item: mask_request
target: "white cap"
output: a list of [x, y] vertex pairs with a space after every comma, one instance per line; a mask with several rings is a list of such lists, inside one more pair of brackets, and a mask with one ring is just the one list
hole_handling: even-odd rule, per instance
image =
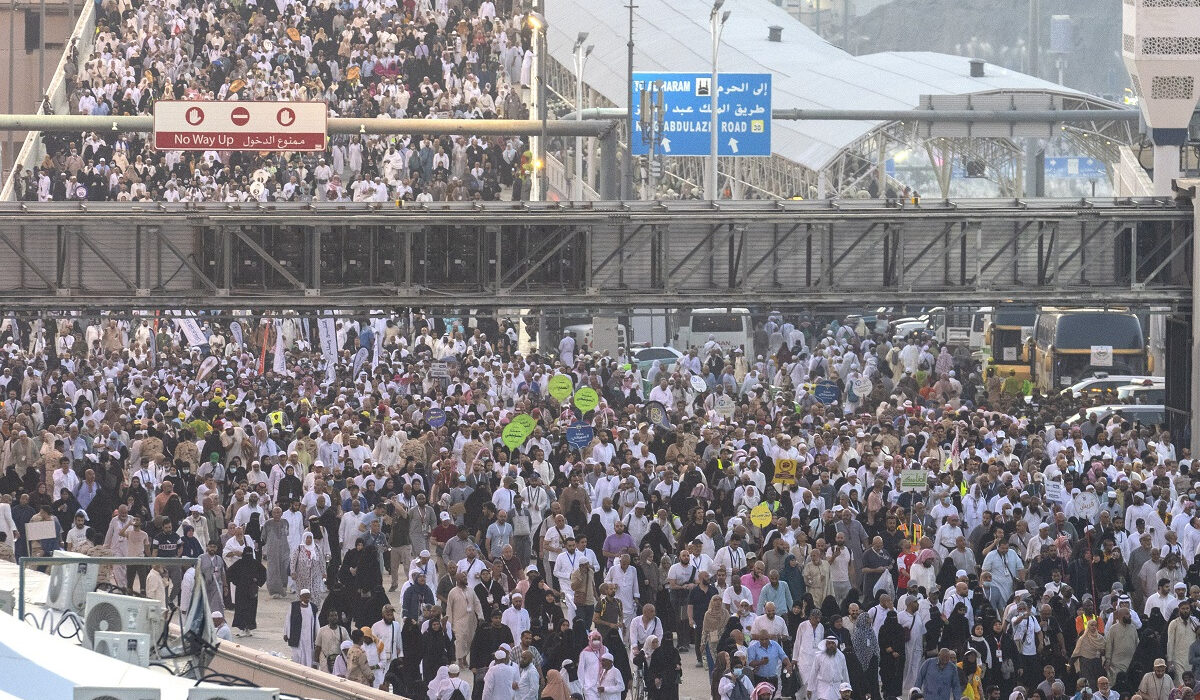
[[448, 673], [451, 675], [458, 675], [461, 670], [458, 664], [450, 664], [448, 668]]
[[601, 660], [605, 660], [612, 661], [615, 659], [611, 653], [606, 653], [601, 656]]
[[431, 557], [431, 553], [426, 549], [427, 550], [422, 550], [419, 554], [419, 556], [423, 558], [427, 558]]
[[349, 640], [341, 642], [340, 649], [343, 650], [348, 650], [353, 646], [353, 642]]
[[199, 505], [194, 505], [189, 509], [191, 512], [198, 513], [203, 513], [203, 507]]
[[494, 654], [494, 658], [497, 660], [503, 660], [507, 658], [507, 655], [505, 651], [498, 649]]
[[211, 614], [212, 619], [223, 619], [223, 612], [221, 611], [217, 611], [213, 610]]
[[302, 596], [307, 595], [311, 595], [311, 591], [306, 588], [304, 588], [300, 590], [299, 595]]
[[851, 684], [847, 682], [840, 683], [839, 690], [840, 692], [851, 691], [853, 690]]

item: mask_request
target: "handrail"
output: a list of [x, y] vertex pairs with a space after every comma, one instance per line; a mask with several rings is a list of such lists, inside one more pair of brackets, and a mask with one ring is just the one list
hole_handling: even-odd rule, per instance
[[[74, 48], [79, 63], [90, 54], [94, 43], [96, 3], [85, 1], [72, 32], [65, 44], [62, 55], [44, 95], [50, 100], [52, 110], [65, 114], [70, 112], [69, 93], [66, 84], [66, 66]], [[41, 148], [41, 134], [37, 131], [29, 131], [5, 179], [3, 189], [0, 189], [0, 201], [10, 201], [14, 198], [16, 167], [19, 163], [27, 170], [31, 168], [33, 161], [37, 159]], [[43, 99], [39, 104], [36, 115], [44, 115], [47, 99]]]

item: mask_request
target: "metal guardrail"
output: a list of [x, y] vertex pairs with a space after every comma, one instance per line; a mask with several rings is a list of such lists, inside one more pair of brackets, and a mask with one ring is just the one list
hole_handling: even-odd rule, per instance
[[[73, 45], [80, 59], [91, 55], [95, 36], [96, 2], [85, 1], [71, 34], [64, 45], [64, 50], [45, 94], [49, 96], [52, 110], [57, 114], [69, 114], [72, 110], [68, 100], [70, 96], [66, 82], [66, 69]], [[27, 170], [35, 166], [45, 154], [40, 133], [32, 130], [27, 135], [5, 178], [3, 189], [0, 189], [0, 201], [11, 201], [14, 197], [16, 165], [21, 165]], [[45, 114], [43, 102], [39, 107], [37, 115]]]
[[1083, 199], [900, 200], [575, 202], [347, 203], [0, 203], [0, 244], [14, 254], [0, 257], [0, 307], [12, 313], [102, 309], [202, 309], [494, 308], [641, 308], [737, 305], [827, 308], [888, 300], [895, 303], [990, 303], [1008, 299], [1055, 303], [1140, 303], [1174, 305], [1189, 297], [1188, 256], [1192, 242], [1193, 212], [1171, 198]]

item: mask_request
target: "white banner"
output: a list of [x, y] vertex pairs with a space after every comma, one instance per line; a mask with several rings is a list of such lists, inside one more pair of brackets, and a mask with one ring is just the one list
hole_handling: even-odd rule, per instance
[[284, 348], [284, 341], [281, 321], [276, 321], [275, 326], [276, 338], [274, 355], [273, 370], [280, 375], [286, 373], [286, 358]]
[[335, 320], [330, 317], [319, 317], [317, 321], [320, 349], [326, 364], [326, 374], [328, 382], [333, 382], [336, 376], [337, 342]]
[[176, 318], [175, 321], [177, 325], [183, 333], [188, 343], [194, 346], [202, 346], [208, 344], [208, 340], [201, 329], [196, 319], [192, 318]]
[[211, 355], [203, 361], [199, 367], [197, 375], [197, 381], [201, 381], [216, 368], [219, 362], [218, 358], [214, 355]]
[[355, 354], [352, 371], [352, 380], [356, 381], [361, 368], [367, 359], [369, 352], [367, 348], [363, 347]]
[[230, 330], [232, 338], [238, 344], [239, 348], [243, 346], [244, 337], [243, 334], [243, 330], [240, 323], [235, 321], [230, 324]]

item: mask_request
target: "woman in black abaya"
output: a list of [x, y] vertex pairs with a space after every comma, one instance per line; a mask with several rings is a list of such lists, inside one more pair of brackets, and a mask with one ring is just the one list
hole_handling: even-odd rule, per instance
[[659, 700], [678, 700], [682, 669], [680, 656], [672, 639], [673, 635], [668, 633], [665, 639], [661, 640], [659, 647], [652, 652], [646, 671], [645, 682], [651, 696]]
[[239, 636], [250, 636], [251, 632], [257, 628], [257, 615], [259, 590], [266, 580], [266, 570], [255, 556], [253, 548], [247, 546], [243, 551], [243, 555], [228, 570], [228, 579], [235, 587], [235, 593], [233, 627], [240, 630]]
[[429, 621], [429, 627], [421, 636], [420, 646], [421, 650], [420, 656], [422, 664], [422, 677], [425, 687], [435, 678], [439, 669], [443, 666], [453, 663], [455, 659], [453, 643], [447, 635], [440, 618], [435, 618]]
[[880, 660], [880, 675], [883, 697], [888, 700], [900, 697], [902, 692], [901, 686], [904, 674], [906, 645], [905, 630], [899, 622], [896, 610], [892, 609], [888, 611], [884, 624], [880, 628], [878, 637]]
[[356, 540], [354, 548], [346, 552], [342, 560], [337, 577], [342, 584], [349, 589], [356, 588], [358, 574], [363, 565], [366, 558], [365, 545], [365, 539], [360, 537]]

